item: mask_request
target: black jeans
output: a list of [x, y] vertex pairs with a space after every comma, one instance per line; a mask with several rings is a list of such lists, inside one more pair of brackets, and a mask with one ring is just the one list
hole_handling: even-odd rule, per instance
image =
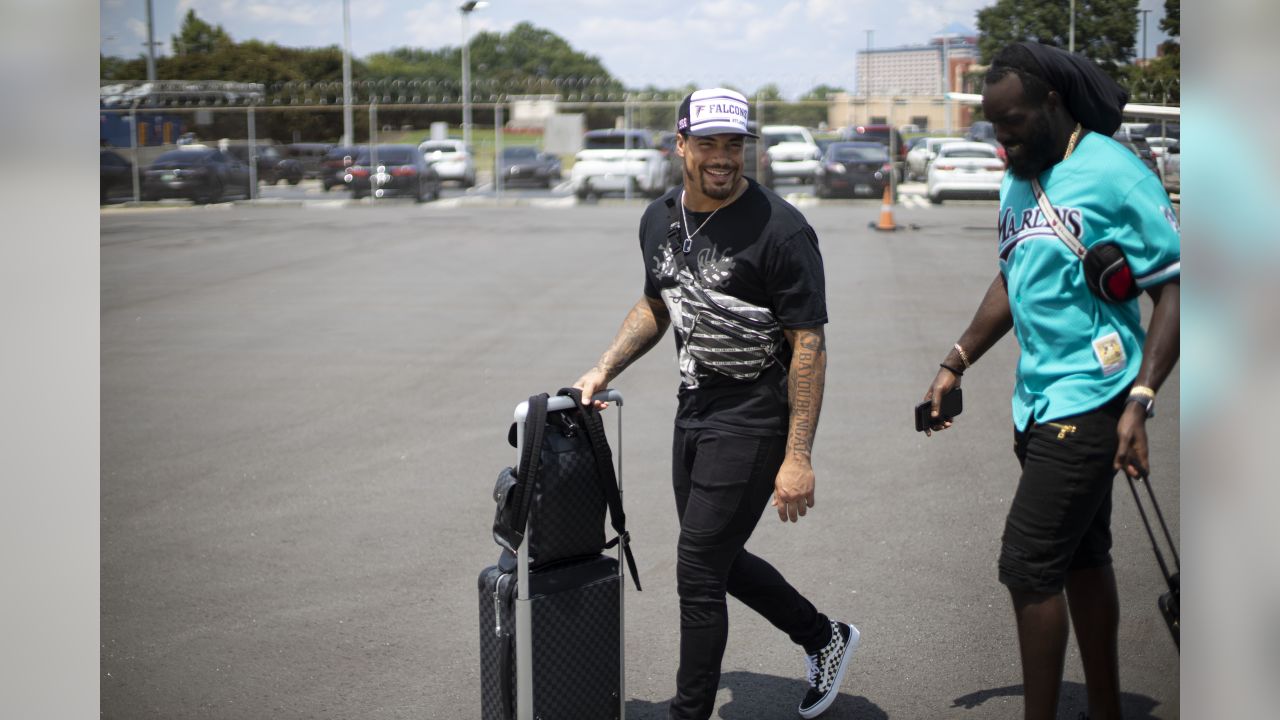
[[744, 549], [774, 489], [774, 482], [785, 453], [785, 437], [751, 437], [716, 429], [675, 429], [673, 446], [673, 483], [681, 531], [678, 543], [677, 582], [680, 605], [681, 641], [676, 693], [670, 708], [670, 717], [679, 720], [704, 720], [713, 710], [728, 631], [726, 592], [763, 616], [797, 643], [808, 648], [819, 648], [829, 640], [830, 622], [768, 563]]

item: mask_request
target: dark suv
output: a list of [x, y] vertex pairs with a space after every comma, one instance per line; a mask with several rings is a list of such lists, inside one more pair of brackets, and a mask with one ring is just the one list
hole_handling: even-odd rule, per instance
[[321, 163], [324, 157], [334, 145], [326, 143], [292, 143], [284, 147], [284, 155], [297, 161], [301, 165], [304, 178], [319, 178], [321, 173]]
[[846, 130], [842, 135], [842, 140], [849, 141], [870, 141], [877, 142], [896, 151], [894, 159], [895, 172], [900, 183], [905, 177], [907, 148], [898, 130], [886, 124], [873, 124], [871, 125], [862, 125]]
[[[253, 148], [256, 159], [256, 172], [258, 181], [270, 185], [274, 185], [283, 180], [292, 185], [298, 185], [303, 178], [303, 170], [301, 164], [296, 160], [282, 156], [277, 146], [270, 144], [258, 144]], [[230, 144], [225, 151], [247, 166], [249, 159], [249, 146], [242, 144]]]

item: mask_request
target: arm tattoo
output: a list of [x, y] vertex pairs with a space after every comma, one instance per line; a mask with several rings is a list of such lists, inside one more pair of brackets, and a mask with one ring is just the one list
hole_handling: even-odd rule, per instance
[[609, 379], [613, 379], [633, 362], [657, 344], [664, 334], [668, 322], [664, 306], [662, 315], [658, 315], [653, 304], [643, 297], [628, 314], [609, 348], [598, 361], [597, 366]]
[[816, 329], [799, 330], [787, 332], [793, 345], [793, 353], [788, 378], [788, 397], [790, 409], [790, 418], [788, 440], [788, 452], [799, 457], [810, 458], [821, 408], [825, 383], [826, 355], [824, 330], [820, 327]]

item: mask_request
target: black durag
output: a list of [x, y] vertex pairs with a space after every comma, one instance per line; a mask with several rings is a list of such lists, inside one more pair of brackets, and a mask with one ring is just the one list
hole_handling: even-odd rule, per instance
[[1061, 95], [1069, 112], [1085, 128], [1109, 136], [1115, 133], [1120, 127], [1123, 109], [1129, 99], [1129, 93], [1095, 64], [1083, 56], [1038, 43], [1029, 41], [1018, 43], [1032, 55], [1042, 70], [1040, 78]]

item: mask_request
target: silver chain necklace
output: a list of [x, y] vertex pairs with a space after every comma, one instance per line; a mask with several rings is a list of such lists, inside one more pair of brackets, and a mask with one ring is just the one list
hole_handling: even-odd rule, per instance
[[680, 204], [682, 213], [683, 227], [686, 238], [683, 244], [683, 252], [686, 253], [690, 252], [692, 248], [692, 237], [700, 232], [710, 221], [714, 216], [727, 202], [728, 198], [724, 201], [695, 229], [693, 233], [688, 232], [689, 223], [687, 217], [684, 201], [685, 197], [685, 192], [682, 188]]

